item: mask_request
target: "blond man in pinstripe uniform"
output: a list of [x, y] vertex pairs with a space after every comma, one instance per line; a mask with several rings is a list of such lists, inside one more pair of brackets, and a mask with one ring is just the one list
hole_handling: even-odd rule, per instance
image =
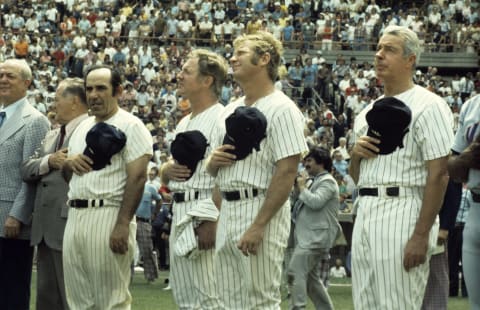
[[[174, 194], [172, 229], [169, 241], [171, 253], [170, 258], [171, 273], [170, 277], [174, 298], [180, 309], [220, 309], [217, 296], [213, 265], [216, 227], [216, 221], [203, 221], [196, 229], [199, 254], [194, 258], [176, 254], [175, 249], [179, 245], [177, 227], [180, 221], [192, 210], [200, 207], [198, 200], [209, 201], [213, 206], [212, 193], [214, 186], [214, 178], [206, 173], [204, 160], [200, 160], [193, 172], [187, 167], [171, 159], [161, 169], [162, 182], [168, 185]], [[196, 130], [200, 131], [210, 144], [214, 131], [216, 121], [225, 108], [218, 102], [227, 74], [227, 63], [221, 56], [205, 50], [200, 49], [191, 52], [178, 77], [179, 83], [178, 94], [190, 101], [192, 112], [181, 120], [176, 129], [175, 134]], [[211, 151], [207, 148], [205, 156]]]
[[[64, 172], [67, 178], [71, 177], [68, 196], [70, 209], [65, 231], [63, 256], [66, 294], [70, 309], [130, 309], [131, 297], [128, 288], [130, 277], [130, 268], [135, 247], [136, 222], [132, 220], [143, 193], [148, 163], [153, 153], [151, 135], [144, 125], [138, 118], [119, 108], [118, 99], [122, 91], [119, 72], [105, 66], [96, 66], [89, 69], [85, 76], [85, 85], [87, 101], [92, 116], [81, 122], [71, 137]], [[100, 122], [115, 126], [126, 135], [126, 146], [110, 158], [110, 164], [98, 170], [93, 169], [94, 161], [83, 153], [86, 147], [86, 136], [90, 129]]]
[[[280, 309], [280, 288], [282, 264], [290, 227], [290, 208], [287, 200], [294, 182], [301, 153], [308, 149], [303, 134], [303, 116], [293, 101], [282, 92], [275, 89], [274, 85], [282, 51], [282, 44], [269, 33], [257, 32], [257, 33], [239, 37], [234, 42], [235, 51], [230, 61], [233, 69], [233, 75], [244, 91], [245, 96], [229, 104], [218, 123], [214, 142], [215, 148], [208, 161], [207, 170], [215, 177], [223, 197], [217, 235], [215, 266], [219, 296], [223, 309]], [[222, 143], [226, 132], [225, 119], [241, 106], [254, 107], [264, 114], [267, 121], [266, 136], [261, 142], [259, 151], [254, 151], [245, 158], [237, 161], [232, 153], [234, 146]]]

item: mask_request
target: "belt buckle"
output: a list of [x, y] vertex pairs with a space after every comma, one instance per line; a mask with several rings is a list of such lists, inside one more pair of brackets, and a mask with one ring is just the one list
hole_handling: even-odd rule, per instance
[[387, 196], [394, 197], [398, 197], [399, 195], [399, 187], [388, 187], [387, 189], [386, 187], [386, 192]]

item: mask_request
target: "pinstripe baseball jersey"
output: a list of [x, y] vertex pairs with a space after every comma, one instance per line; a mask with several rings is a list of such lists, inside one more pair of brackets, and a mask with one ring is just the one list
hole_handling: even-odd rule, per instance
[[[100, 170], [94, 170], [81, 176], [73, 174], [70, 184], [70, 189], [68, 195], [68, 199], [104, 199], [111, 205], [118, 205], [122, 202], [127, 176], [125, 165], [145, 154], [153, 154], [153, 141], [151, 135], [140, 119], [121, 109], [105, 122], [115, 126], [124, 132], [127, 137], [126, 146], [118, 153], [111, 157], [111, 164]], [[69, 156], [82, 153], [86, 146], [85, 138], [88, 132], [95, 124], [95, 117], [90, 117], [79, 125], [72, 135], [69, 145], [68, 152]]]
[[[183, 118], [176, 127], [175, 134], [176, 135], [182, 132], [193, 130], [200, 130], [207, 140], [207, 142], [211, 144], [211, 138], [215, 129], [215, 125], [219, 117], [224, 110], [224, 106], [219, 103], [216, 103], [201, 113], [192, 118], [191, 113]], [[169, 181], [169, 187], [172, 191], [181, 192], [192, 189], [200, 189], [211, 190], [214, 186], [214, 178], [206, 172], [205, 159], [212, 149], [210, 144], [205, 151], [205, 158], [200, 161], [199, 162], [193, 176], [185, 182]]]
[[[460, 153], [468, 147], [480, 133], [480, 95], [477, 95], [466, 102], [461, 108], [459, 120], [459, 126], [452, 149], [457, 152]], [[468, 178], [467, 187], [477, 192], [480, 192], [480, 170], [476, 169], [470, 169]]]
[[[276, 89], [273, 93], [260, 99], [252, 106], [260, 110], [265, 116], [267, 120], [266, 138], [261, 141], [259, 152], [253, 149], [252, 153], [243, 160], [237, 161], [230, 167], [219, 169], [217, 176], [217, 183], [222, 191], [227, 191], [242, 188], [254, 187], [266, 190], [270, 184], [275, 168], [275, 163], [279, 160], [294, 155], [299, 154], [308, 150], [303, 131], [304, 121], [304, 117], [293, 101], [282, 92]], [[222, 145], [226, 131], [225, 124], [225, 120], [237, 107], [245, 105], [244, 100], [244, 96], [236, 101], [227, 105], [214, 134], [216, 135], [213, 148]]]
[[[449, 154], [453, 140], [453, 116], [446, 102], [438, 96], [422, 87], [417, 85], [395, 97], [405, 103], [412, 110], [412, 120], [409, 127], [409, 131], [405, 136], [403, 141], [404, 147], [388, 155], [382, 155], [375, 158], [361, 161], [358, 186], [395, 185], [406, 187], [422, 187], [426, 185], [427, 169], [425, 161], [431, 160], [445, 156]], [[366, 134], [368, 129], [366, 114], [373, 106], [373, 101], [356, 118], [354, 127], [355, 139]]]

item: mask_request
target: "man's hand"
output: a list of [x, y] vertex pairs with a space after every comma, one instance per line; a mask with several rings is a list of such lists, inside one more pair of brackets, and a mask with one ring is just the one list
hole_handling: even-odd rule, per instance
[[195, 232], [198, 238], [198, 246], [199, 250], [207, 250], [211, 249], [215, 247], [216, 235], [216, 231], [217, 223], [212, 221], [203, 221], [195, 230]]
[[67, 158], [68, 152], [67, 147], [63, 149], [59, 150], [49, 156], [48, 161], [49, 168], [52, 169], [61, 170]]
[[86, 156], [82, 154], [78, 154], [71, 157], [67, 157], [64, 164], [74, 173], [80, 176], [91, 171], [92, 171], [93, 160]]
[[369, 159], [371, 158], [375, 158], [380, 150], [377, 146], [380, 142], [380, 140], [374, 138], [369, 136], [363, 136], [359, 138], [355, 144], [352, 149], [352, 156], [355, 156], [359, 158]]
[[425, 237], [424, 235], [413, 234], [411, 238], [408, 241], [405, 247], [404, 252], [403, 264], [405, 269], [407, 272], [411, 269], [416, 267], [426, 262], [426, 256], [428, 248], [428, 240], [429, 238], [428, 233]]
[[128, 250], [129, 227], [129, 224], [122, 224], [116, 223], [112, 232], [110, 236], [110, 247], [113, 252], [117, 254], [125, 254]]
[[8, 216], [5, 222], [4, 227], [4, 233], [6, 238], [10, 238], [14, 239], [17, 238], [20, 233], [21, 222], [15, 218], [10, 216]]
[[438, 245], [442, 245], [446, 243], [448, 236], [448, 230], [442, 229], [440, 229], [438, 235], [437, 243]]
[[187, 166], [178, 164], [177, 162], [173, 160], [169, 160], [162, 168], [162, 172], [166, 175], [169, 180], [182, 182], [187, 180], [186, 179], [190, 176], [192, 172], [191, 171]]
[[214, 169], [216, 170], [223, 167], [227, 167], [232, 165], [235, 161], [236, 157], [235, 155], [228, 152], [226, 151], [230, 150], [234, 150], [236, 148], [232, 145], [226, 144], [215, 149], [212, 153], [208, 164]]
[[265, 227], [254, 224], [252, 224], [243, 235], [237, 244], [237, 248], [241, 250], [244, 255], [247, 256], [250, 254], [255, 255], [257, 254], [258, 248], [263, 239]]

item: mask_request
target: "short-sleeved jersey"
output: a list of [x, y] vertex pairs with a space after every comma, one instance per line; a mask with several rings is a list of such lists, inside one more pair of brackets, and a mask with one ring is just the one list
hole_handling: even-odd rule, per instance
[[[477, 95], [466, 102], [461, 108], [459, 120], [459, 127], [455, 137], [455, 141], [452, 150], [460, 153], [470, 145], [480, 133], [480, 95]], [[476, 169], [470, 169], [467, 185], [468, 188], [480, 193], [480, 170]]]
[[[70, 189], [68, 195], [68, 199], [103, 199], [112, 204], [119, 205], [122, 201], [127, 178], [126, 165], [144, 155], [153, 155], [153, 146], [152, 136], [141, 120], [120, 108], [119, 111], [105, 122], [118, 128], [126, 134], [126, 145], [120, 152], [112, 156], [111, 163], [104, 168], [99, 170], [93, 170], [81, 176], [73, 174], [70, 184]], [[72, 135], [69, 143], [68, 154], [70, 156], [84, 152], [86, 145], [86, 136], [89, 130], [96, 124], [95, 117], [90, 117], [80, 123]]]
[[[447, 156], [450, 152], [453, 141], [453, 116], [446, 102], [438, 96], [422, 87], [416, 86], [394, 97], [404, 102], [411, 109], [412, 117], [408, 132], [403, 139], [403, 148], [396, 149], [392, 154], [380, 155], [374, 158], [361, 160], [358, 186], [368, 186], [393, 185], [407, 187], [425, 187], [427, 176], [427, 161]], [[368, 126], [366, 119], [366, 113], [372, 109], [374, 102], [372, 102], [357, 116], [354, 127], [355, 139], [367, 134]]]
[[[266, 136], [261, 142], [259, 151], [253, 149], [252, 153], [242, 160], [236, 161], [232, 166], [219, 169], [216, 182], [222, 191], [227, 191], [242, 188], [248, 188], [253, 187], [266, 190], [270, 184], [276, 166], [276, 162], [287, 157], [302, 153], [308, 150], [304, 135], [304, 117], [294, 102], [281, 91], [275, 90], [274, 92], [256, 101], [251, 107], [255, 107], [265, 115], [267, 121]], [[245, 105], [244, 100], [244, 96], [236, 101], [227, 105], [223, 114], [218, 123], [215, 132], [216, 137], [214, 141], [216, 147], [222, 145], [226, 131], [225, 120], [234, 112], [237, 107]]]
[[204, 135], [207, 140], [208, 145], [203, 159], [199, 161], [193, 175], [186, 182], [169, 181], [169, 187], [173, 192], [180, 192], [192, 189], [203, 190], [211, 190], [215, 184], [214, 177], [207, 173], [205, 160], [212, 149], [211, 145], [212, 138], [214, 135], [215, 125], [224, 110], [224, 106], [219, 103], [217, 103], [192, 118], [190, 114], [184, 117], [179, 123], [175, 131], [175, 136], [180, 133], [187, 131], [198, 130]]

